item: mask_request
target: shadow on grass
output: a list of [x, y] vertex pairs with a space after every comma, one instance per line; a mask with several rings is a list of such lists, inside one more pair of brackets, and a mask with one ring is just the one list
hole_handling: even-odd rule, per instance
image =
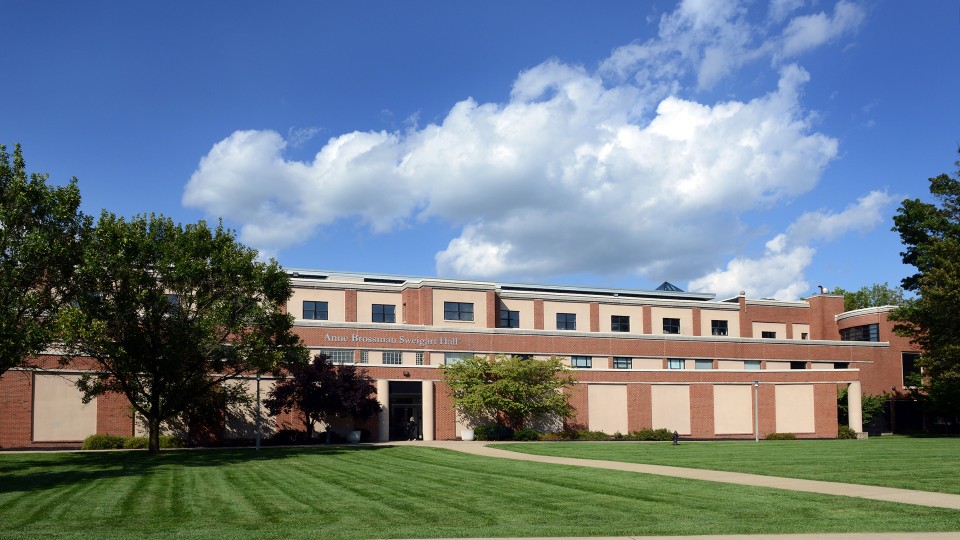
[[151, 455], [144, 451], [116, 451], [43, 454], [8, 454], [0, 456], [0, 493], [30, 491], [104, 479], [131, 476], [139, 476], [172, 467], [219, 467], [245, 463], [270, 461], [309, 456], [313, 457], [354, 455], [394, 448], [389, 446], [304, 446], [306, 447], [264, 448], [258, 451], [251, 448], [165, 450], [157, 455]]

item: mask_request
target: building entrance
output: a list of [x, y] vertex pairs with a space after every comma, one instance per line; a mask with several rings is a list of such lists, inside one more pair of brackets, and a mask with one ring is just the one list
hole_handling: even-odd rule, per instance
[[390, 425], [389, 440], [397, 440], [422, 439], [422, 401], [422, 383], [411, 381], [390, 381], [389, 386], [389, 411]]

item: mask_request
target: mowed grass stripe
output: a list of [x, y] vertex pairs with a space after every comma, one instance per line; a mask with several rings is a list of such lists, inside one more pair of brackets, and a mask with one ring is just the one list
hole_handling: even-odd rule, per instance
[[797, 478], [851, 483], [960, 494], [960, 438], [875, 437], [867, 440], [732, 441], [684, 442], [677, 446], [666, 443], [608, 442], [494, 444], [496, 448], [533, 454], [708, 469]]
[[365, 538], [683, 534], [872, 531], [960, 530], [960, 512], [955, 511], [591, 469], [484, 458], [423, 447], [325, 448], [164, 452], [159, 458], [140, 453], [0, 455], [0, 537], [127, 538], [137, 536], [164, 538]]

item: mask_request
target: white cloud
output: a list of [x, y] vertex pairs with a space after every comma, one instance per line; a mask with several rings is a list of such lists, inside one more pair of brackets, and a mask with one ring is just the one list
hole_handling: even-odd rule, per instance
[[805, 270], [812, 262], [816, 251], [812, 244], [828, 242], [851, 232], [864, 232], [873, 228], [884, 219], [886, 210], [898, 197], [879, 191], [874, 191], [862, 197], [841, 212], [818, 211], [804, 213], [787, 228], [786, 232], [777, 235], [766, 243], [764, 254], [758, 258], [737, 257], [730, 261], [724, 269], [718, 269], [690, 282], [688, 286], [689, 290], [715, 292], [721, 297], [732, 296], [743, 290], [753, 297], [770, 297], [785, 300], [793, 300], [808, 292], [810, 287], [805, 278]]
[[784, 31], [781, 49], [777, 56], [783, 58], [791, 58], [809, 50], [830, 42], [845, 34], [855, 31], [861, 24], [865, 17], [865, 10], [858, 5], [848, 2], [842, 1], [837, 3], [832, 17], [823, 12], [811, 15], [800, 16], [793, 19]]
[[[735, 3], [688, 1], [662, 19], [658, 39], [617, 49], [595, 72], [552, 59], [519, 74], [505, 103], [479, 103], [469, 98], [455, 104], [441, 121], [420, 127], [414, 122], [402, 131], [350, 132], [330, 138], [310, 161], [289, 160], [283, 155], [290, 141], [271, 131], [238, 131], [213, 146], [190, 179], [183, 196], [184, 204], [241, 224], [241, 240], [271, 254], [304, 241], [319, 227], [341, 220], [358, 220], [374, 231], [386, 232], [436, 218], [462, 229], [435, 258], [439, 275], [544, 279], [553, 274], [630, 272], [679, 280], [695, 277], [729, 256], [747, 230], [737, 216], [746, 211], [769, 209], [813, 189], [838, 150], [837, 140], [816, 131], [801, 102], [802, 90], [811, 75], [795, 64], [780, 66], [777, 88], [751, 99], [702, 104], [681, 92], [688, 69], [699, 86], [712, 84], [752, 58], [772, 54], [769, 40], [759, 44], [760, 31], [748, 24], [746, 9]], [[793, 261], [804, 261], [800, 243], [777, 252]]]

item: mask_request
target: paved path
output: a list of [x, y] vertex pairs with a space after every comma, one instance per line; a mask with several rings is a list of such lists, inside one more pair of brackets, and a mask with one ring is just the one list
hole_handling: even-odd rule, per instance
[[535, 455], [491, 448], [485, 442], [443, 441], [430, 441], [426, 442], [408, 443], [447, 449], [483, 456], [537, 462], [598, 468], [737, 484], [833, 495], [847, 496], [941, 508], [960, 509], [960, 495], [885, 487], [810, 480], [711, 470], [599, 460]]

